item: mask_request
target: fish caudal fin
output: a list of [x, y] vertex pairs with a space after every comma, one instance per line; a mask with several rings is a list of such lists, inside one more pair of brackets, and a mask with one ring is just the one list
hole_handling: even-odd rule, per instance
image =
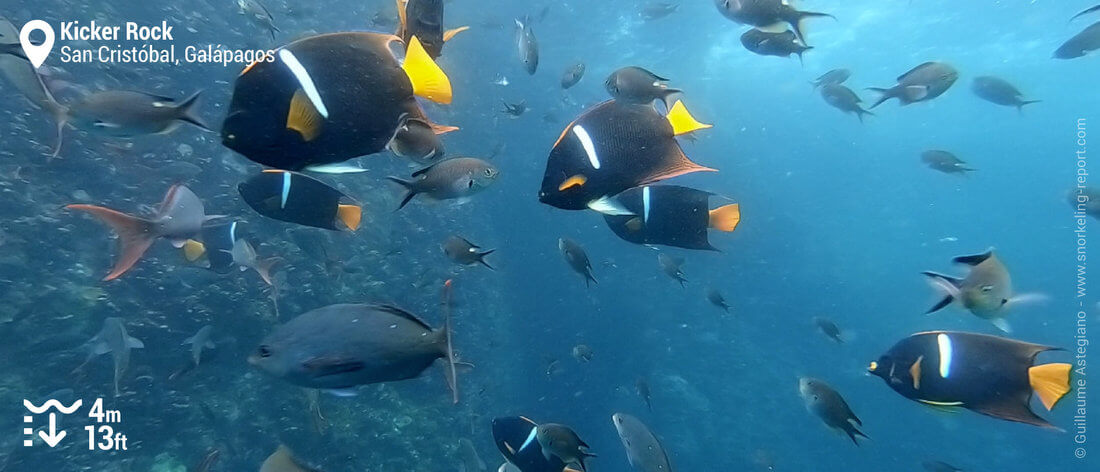
[[804, 34], [805, 29], [802, 23], [805, 19], [825, 17], [836, 20], [836, 17], [830, 14], [826, 13], [803, 11], [796, 11], [794, 17], [790, 22], [793, 32], [796, 34], [797, 38], [805, 44], [806, 42]]
[[452, 393], [452, 400], [455, 405], [459, 400], [459, 393], [457, 379], [456, 361], [452, 343], [452, 326], [451, 317], [452, 293], [453, 279], [448, 279], [444, 284], [441, 299], [441, 306], [444, 317], [444, 332], [446, 343], [447, 368], [446, 373], [448, 385]]
[[1016, 106], [1019, 112], [1022, 113], [1023, 111], [1023, 107], [1026, 105], [1043, 102], [1041, 101], [1043, 100], [1026, 100], [1018, 103]]
[[255, 269], [267, 285], [274, 287], [275, 285], [272, 279], [271, 272], [273, 267], [284, 260], [278, 257], [273, 257], [271, 258], [264, 259], [256, 261]]
[[674, 135], [678, 136], [703, 129], [711, 128], [713, 125], [701, 123], [694, 118], [683, 104], [682, 101], [677, 100], [671, 108], [666, 116], [666, 118], [672, 126]]
[[337, 217], [350, 231], [356, 231], [361, 224], [362, 212], [361, 208], [357, 205], [343, 204], [339, 204], [337, 210]]
[[725, 232], [733, 232], [739, 223], [741, 215], [740, 216], [739, 204], [735, 203], [717, 208], [709, 211], [709, 226], [714, 229]]
[[938, 311], [947, 306], [960, 295], [959, 286], [962, 280], [934, 272], [926, 271], [921, 273], [930, 279], [929, 280], [933, 287], [945, 293], [944, 297], [924, 314], [929, 314]]
[[1052, 409], [1063, 396], [1070, 391], [1070, 382], [1071, 364], [1063, 363], [1054, 363], [1030, 367], [1028, 372], [1030, 385], [1048, 411]]
[[206, 250], [204, 244], [198, 241], [191, 239], [189, 239], [184, 242], [183, 248], [184, 256], [188, 262], [195, 262], [205, 254]]
[[471, 28], [468, 26], [461, 26], [461, 27], [450, 29], [443, 32], [443, 38], [444, 42], [450, 41], [453, 37], [462, 32], [469, 30]]
[[118, 258], [110, 273], [103, 280], [108, 281], [117, 278], [127, 271], [137, 262], [153, 243], [157, 237], [151, 222], [147, 220], [132, 216], [107, 208], [93, 205], [73, 204], [65, 207], [66, 209], [84, 211], [91, 214], [110, 226], [118, 236], [119, 252]]
[[880, 93], [881, 95], [876, 102], [869, 107], [869, 109], [873, 109], [880, 105], [886, 101], [892, 98], [897, 98], [897, 91], [893, 88], [888, 88], [868, 87], [867, 90], [869, 90]]
[[203, 119], [199, 115], [197, 110], [198, 100], [202, 92], [201, 90], [196, 92], [191, 96], [184, 100], [180, 105], [175, 108], [179, 111], [177, 119], [194, 125], [208, 132], [213, 132]]
[[311, 141], [317, 138], [321, 131], [323, 123], [323, 118], [303, 90], [299, 89], [294, 94], [291, 101], [286, 120], [286, 129], [292, 130], [298, 132], [302, 139], [307, 142]]
[[426, 51], [417, 37], [413, 36], [408, 45], [404, 62], [402, 66], [412, 85], [414, 94], [440, 104], [450, 104], [452, 100], [452, 89], [448, 76], [443, 72]]
[[394, 177], [387, 177], [388, 180], [399, 184], [406, 189], [406, 193], [401, 201], [397, 210], [401, 209], [418, 193], [413, 182], [408, 181]]
[[491, 266], [488, 262], [484, 260], [485, 257], [495, 252], [495, 248], [494, 250], [489, 250], [482, 252], [478, 254], [478, 262], [486, 267], [491, 270], [495, 270], [495, 268]]

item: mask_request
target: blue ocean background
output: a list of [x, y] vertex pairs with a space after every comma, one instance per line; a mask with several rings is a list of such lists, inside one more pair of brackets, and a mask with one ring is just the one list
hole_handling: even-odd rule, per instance
[[[903, 398], [865, 371], [867, 364], [908, 334], [933, 328], [998, 334], [994, 326], [955, 307], [922, 315], [938, 298], [919, 273], [926, 270], [963, 274], [950, 258], [994, 248], [1011, 271], [1016, 292], [1045, 294], [1048, 300], [1012, 311], [1013, 338], [1072, 349], [1078, 309], [1075, 222], [1066, 194], [1075, 184], [1078, 120], [1084, 118], [1100, 137], [1097, 57], [1055, 60], [1050, 53], [1096, 18], [1066, 22], [1090, 1], [807, 0], [798, 6], [838, 17], [807, 20], [810, 50], [803, 60], [756, 56], [743, 49], [738, 38], [746, 28], [722, 17], [709, 0], [681, 1], [677, 13], [648, 23], [637, 14], [643, 1], [454, 0], [446, 4], [445, 27], [472, 26], [446, 45], [440, 64], [455, 85], [452, 106], [424, 105], [433, 121], [462, 128], [444, 138], [449, 154], [490, 158], [503, 172], [498, 182], [464, 205], [418, 201], [395, 213], [401, 191], [383, 177], [411, 173], [410, 164], [388, 155], [363, 157], [366, 174], [322, 178], [365, 203], [364, 227], [355, 233], [323, 233], [264, 219], [244, 205], [234, 187], [261, 167], [221, 146], [219, 136], [186, 126], [169, 135], [137, 138], [131, 148], [68, 129], [60, 160], [47, 160], [55, 125], [4, 82], [0, 109], [0, 432], [0, 470], [190, 471], [211, 448], [222, 452], [212, 471], [254, 470], [281, 442], [325, 471], [464, 471], [458, 440], [469, 439], [491, 471], [502, 462], [489, 433], [492, 417], [517, 415], [571, 425], [598, 455], [589, 471], [631, 471], [610, 418], [615, 411], [637, 415], [661, 438], [676, 470], [918, 471], [923, 460], [943, 460], [970, 472], [1094, 470], [1096, 459], [1075, 459], [1073, 436], [969, 413], [944, 414]], [[668, 181], [725, 195], [742, 205], [742, 222], [734, 233], [710, 236], [721, 253], [647, 248], [617, 239], [594, 212], [567, 212], [539, 204], [536, 196], [550, 148], [564, 127], [586, 107], [607, 99], [602, 82], [615, 68], [637, 64], [672, 80], [696, 118], [716, 126], [681, 144], [689, 158], [719, 170]], [[277, 323], [331, 303], [394, 302], [441, 326], [439, 292], [446, 279], [455, 279], [456, 350], [476, 368], [461, 375], [462, 402], [453, 407], [438, 366], [417, 380], [361, 388], [357, 398], [319, 398], [328, 427], [322, 435], [310, 423], [309, 402], [303, 391], [252, 369], [244, 359]], [[177, 55], [189, 44], [264, 49], [316, 32], [395, 29], [372, 18], [394, 18], [392, 1], [265, 1], [282, 31], [277, 44], [226, 1], [8, 1], [0, 9], [16, 26], [32, 19], [175, 24]], [[133, 270], [115, 282], [100, 282], [116, 253], [107, 227], [61, 208], [68, 203], [94, 203], [131, 213], [149, 209], [178, 181], [203, 197], [208, 213], [243, 218], [261, 257], [280, 256], [278, 311], [254, 272], [222, 276], [188, 266], [177, 250], [160, 241]], [[224, 116], [239, 66], [63, 64], [47, 60], [60, 100], [69, 101], [85, 90], [128, 89], [179, 97], [204, 89], [202, 115], [216, 125]], [[87, 451], [83, 418], [65, 419], [69, 436], [59, 448], [22, 448], [22, 399], [43, 400], [59, 391], [70, 398], [103, 399], [122, 413], [129, 452]], [[902, 107], [888, 101], [862, 123], [828, 106], [807, 82], [833, 67], [853, 70], [847, 85], [873, 104], [870, 87], [889, 87], [910, 68], [929, 60], [948, 61], [961, 72], [955, 87], [931, 102]], [[806, 411], [797, 390], [800, 375], [821, 378], [843, 394], [872, 439], [856, 446]], [[134, 351], [120, 398], [114, 398], [110, 356], [93, 359], [82, 373], [72, 373], [105, 317], [119, 317], [146, 348]], [[1040, 102], [1020, 112], [979, 100], [968, 88], [979, 75], [1000, 75]], [[528, 77], [515, 52], [513, 20], [549, 7], [544, 19], [533, 22], [541, 57], [538, 73]], [[438, 244], [454, 233], [497, 251], [487, 259], [498, 270], [450, 265]], [[588, 289], [557, 253], [560, 236], [576, 240], [588, 250], [599, 285]], [[182, 340], [209, 323], [218, 345], [196, 369], [169, 380], [190, 358]], [[940, 174], [923, 166], [918, 156], [926, 149], [948, 149], [979, 171], [964, 176]], [[658, 252], [686, 257], [684, 289], [657, 269]], [[847, 342], [839, 346], [819, 333], [811, 320], [821, 315], [841, 326]], [[1051, 412], [1035, 410], [1067, 431], [1073, 428], [1073, 397]], [[577, 60], [588, 67], [579, 85], [561, 91], [560, 73]], [[733, 308], [725, 315], [704, 298], [709, 287], [721, 290]], [[303, 246], [320, 245], [346, 269], [328, 268]], [[531, 110], [515, 119], [501, 113], [502, 102], [526, 101]], [[579, 343], [594, 349], [593, 361], [579, 364], [569, 353]], [[652, 412], [634, 390], [639, 377], [652, 389]], [[1096, 299], [1083, 298], [1091, 330], [1098, 330]], [[1074, 354], [1053, 351], [1039, 359], [1068, 363]]]

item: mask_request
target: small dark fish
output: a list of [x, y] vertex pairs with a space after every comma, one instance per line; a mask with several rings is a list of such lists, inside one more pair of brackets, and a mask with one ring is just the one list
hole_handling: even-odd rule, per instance
[[445, 155], [445, 149], [438, 135], [455, 130], [458, 128], [435, 125], [422, 119], [410, 117], [402, 117], [402, 123], [398, 128], [392, 140], [388, 143], [387, 148], [398, 156], [409, 159], [420, 164], [427, 165], [437, 161]]
[[660, 442], [645, 424], [633, 416], [623, 413], [616, 413], [611, 417], [628, 456], [628, 460], [632, 467], [639, 472], [672, 472], [672, 467], [668, 456]]
[[151, 219], [147, 219], [133, 216], [100, 206], [80, 204], [66, 205], [66, 209], [83, 211], [89, 213], [110, 226], [118, 236], [118, 258], [112, 270], [103, 280], [113, 280], [127, 271], [140, 259], [157, 238], [169, 239], [176, 247], [182, 247], [187, 240], [200, 233], [203, 223], [211, 217], [206, 217], [202, 201], [190, 189], [182, 185], [174, 185], [168, 191], [156, 214]]
[[578, 62], [568, 67], [567, 67], [563, 74], [561, 81], [561, 87], [564, 89], [568, 89], [577, 84], [581, 80], [584, 75], [586, 68], [585, 63]]
[[121, 378], [129, 366], [131, 350], [144, 348], [142, 341], [128, 335], [122, 319], [115, 317], [106, 318], [100, 331], [85, 344], [88, 349], [88, 355], [83, 364], [77, 368], [77, 371], [97, 356], [108, 353], [112, 355], [114, 370], [114, 389], [116, 397], [121, 396], [120, 387]]
[[683, 92], [679, 89], [669, 88], [667, 84], [669, 80], [640, 67], [628, 66], [614, 71], [605, 81], [605, 88], [612, 98], [619, 101], [632, 103], [649, 105], [656, 100], [661, 100], [669, 106], [669, 96]]
[[8, 52], [0, 55], [0, 73], [7, 81], [36, 107], [48, 113], [54, 119], [57, 126], [56, 131], [56, 141], [51, 157], [58, 157], [60, 150], [63, 133], [69, 112], [68, 108], [57, 102], [49, 88], [45, 85], [44, 78], [34, 66], [21, 53], [20, 33], [10, 21], [0, 15], [0, 44]]
[[1100, 12], [1100, 5], [1097, 5], [1084, 10], [1073, 16], [1070, 20], [1072, 22], [1078, 18], [1094, 12]]
[[526, 112], [528, 108], [525, 100], [521, 100], [520, 102], [513, 104], [507, 102], [502, 100], [502, 103], [504, 107], [501, 112], [515, 118], [520, 116]]
[[635, 384], [635, 388], [637, 393], [641, 398], [647, 407], [647, 411], [652, 411], [651, 396], [651, 392], [647, 380], [643, 377], [637, 377]]
[[883, 94], [870, 108], [874, 108], [891, 98], [897, 98], [903, 106], [913, 103], [931, 100], [943, 94], [954, 84], [958, 77], [957, 69], [948, 64], [940, 62], [926, 62], [905, 73], [897, 78], [898, 84], [890, 88], [868, 88]]
[[931, 168], [938, 171], [949, 174], [954, 173], [963, 174], [977, 170], [967, 166], [965, 162], [961, 160], [952, 153], [940, 150], [930, 150], [922, 152], [921, 157], [922, 162]]
[[480, 159], [465, 157], [457, 157], [442, 161], [431, 166], [414, 172], [412, 176], [415, 180], [409, 181], [390, 176], [388, 180], [399, 184], [407, 190], [398, 208], [402, 208], [416, 195], [423, 194], [435, 200], [464, 199], [473, 195], [494, 183], [499, 175], [499, 170], [491, 164]]
[[1011, 277], [1006, 267], [991, 249], [983, 253], [956, 257], [951, 261], [968, 267], [970, 272], [962, 279], [928, 271], [921, 273], [929, 278], [935, 289], [943, 294], [943, 298], [925, 313], [933, 313], [953, 303], [958, 303], [964, 308], [980, 318], [988, 320], [1005, 333], [1011, 331], [1008, 323], [1005, 318], [1008, 306], [1013, 302], [1019, 302], [1035, 295], [1014, 295]]
[[798, 55], [801, 63], [804, 53], [814, 47], [803, 45], [797, 38], [794, 32], [788, 31], [775, 33], [762, 31], [757, 29], [750, 29], [741, 36], [741, 42], [747, 50], [756, 54], [766, 56], [788, 57], [792, 54]]
[[714, 0], [715, 5], [723, 15], [734, 22], [755, 27], [759, 29], [765, 28], [771, 30], [775, 30], [783, 24], [789, 25], [799, 40], [805, 42], [805, 37], [802, 31], [802, 21], [807, 18], [816, 17], [826, 17], [836, 19], [832, 14], [800, 11], [791, 6], [787, 0]]
[[465, 26], [444, 31], [443, 26], [445, 0], [398, 0], [398, 28], [395, 35], [401, 38], [403, 42], [409, 43], [414, 36], [420, 40], [430, 57], [434, 59], [440, 57], [444, 44], [449, 41], [460, 32], [468, 30], [469, 26]]
[[964, 470], [941, 461], [930, 460], [922, 462], [922, 466], [926, 471], [931, 472], [961, 472]]
[[721, 308], [724, 312], [729, 313], [730, 305], [726, 301], [723, 295], [716, 289], [711, 288], [707, 290], [706, 296], [709, 302], [717, 307]]
[[811, 83], [815, 88], [830, 84], [842, 84], [850, 77], [851, 73], [848, 69], [833, 69], [820, 76], [816, 80]]
[[621, 215], [604, 214], [605, 223], [620, 238], [631, 243], [645, 245], [663, 245], [698, 250], [718, 250], [709, 242], [709, 229], [732, 233], [740, 222], [740, 205], [734, 202], [710, 209], [711, 197], [726, 198], [706, 192], [685, 187], [666, 185], [649, 185], [629, 189], [613, 197], [613, 206], [627, 211]]
[[844, 344], [840, 329], [833, 321], [822, 317], [814, 317], [813, 322], [823, 334], [839, 344]]
[[987, 335], [944, 331], [916, 333], [898, 342], [868, 368], [870, 373], [881, 378], [897, 393], [912, 400], [938, 408], [958, 407], [1003, 420], [1018, 422], [1051, 429], [1060, 429], [1033, 413], [1028, 404], [1035, 392], [1043, 404], [1049, 411], [1070, 389], [1071, 364], [1061, 363], [1034, 365], [1036, 356], [1043, 352], [1062, 349]]
[[244, 201], [254, 210], [263, 216], [285, 222], [337, 231], [344, 229], [356, 231], [362, 219], [362, 209], [360, 204], [340, 191], [316, 179], [300, 173], [278, 170], [266, 170], [238, 185], [238, 190]]
[[1040, 102], [1042, 100], [1024, 100], [1020, 91], [1014, 86], [1003, 79], [997, 77], [987, 76], [982, 76], [974, 79], [972, 86], [972, 91], [979, 97], [987, 101], [1000, 105], [1016, 107], [1021, 112], [1024, 105]]
[[1082, 57], [1091, 52], [1100, 48], [1100, 21], [1088, 27], [1064, 43], [1054, 52], [1053, 57], [1059, 59], [1070, 59]]
[[534, 438], [537, 434], [538, 425], [533, 421], [524, 417], [502, 417], [492, 419], [492, 433], [494, 441], [500, 452], [506, 460], [506, 465], [513, 465], [513, 470], [503, 467], [499, 470], [530, 472], [562, 472], [567, 467], [563, 461], [555, 456], [545, 457]]
[[846, 86], [838, 84], [827, 84], [821, 87], [821, 95], [826, 102], [833, 107], [848, 113], [854, 113], [862, 124], [864, 115], [874, 115], [873, 113], [863, 109], [861, 105], [862, 99]]
[[576, 464], [580, 466], [582, 472], [586, 472], [585, 459], [591, 457], [596, 457], [596, 455], [588, 451], [589, 447], [584, 441], [580, 439], [576, 432], [567, 426], [553, 423], [545, 423], [537, 426], [535, 438], [542, 451], [544, 458], [549, 459], [555, 457], [567, 464]]
[[84, 97], [69, 107], [67, 122], [80, 129], [116, 137], [132, 137], [140, 135], [168, 133], [175, 129], [180, 122], [187, 122], [210, 132], [209, 127], [197, 113], [197, 104], [201, 91], [178, 103], [172, 98], [131, 91], [102, 91]]
[[566, 261], [573, 270], [585, 277], [586, 287], [590, 287], [590, 282], [598, 284], [592, 273], [592, 267], [587, 254], [581, 245], [571, 240], [559, 237], [558, 244], [559, 249]]
[[[320, 308], [307, 312], [278, 327], [263, 340], [247, 361], [255, 367], [273, 376], [302, 387], [334, 390], [347, 389], [356, 386], [416, 378], [438, 359], [445, 359], [451, 368], [455, 362], [451, 347], [450, 320], [445, 309], [444, 328], [435, 330], [411, 313], [391, 305], [369, 305], [339, 304]], [[452, 376], [448, 376], [448, 383], [457, 402], [457, 390]]]
[[683, 287], [685, 286], [686, 279], [681, 268], [685, 261], [683, 257], [678, 257], [670, 256], [664, 253], [658, 253], [658, 259], [659, 267], [663, 273], [675, 280]]
[[662, 2], [651, 2], [642, 7], [639, 13], [642, 18], [647, 21], [654, 21], [668, 16], [677, 11], [679, 5]]
[[592, 348], [584, 344], [580, 344], [573, 347], [572, 352], [573, 357], [579, 362], [585, 363], [591, 361], [594, 355]]
[[451, 236], [440, 245], [442, 250], [447, 257], [457, 264], [466, 265], [481, 264], [490, 269], [496, 270], [484, 260], [485, 256], [492, 254], [495, 250], [480, 251], [480, 247], [459, 236]]
[[869, 439], [865, 434], [858, 429], [857, 425], [861, 427], [862, 423], [839, 393], [821, 380], [805, 377], [799, 379], [799, 390], [807, 409], [822, 420], [828, 427], [845, 432], [858, 447], [857, 436]]
[[519, 57], [529, 75], [534, 75], [538, 68], [539, 58], [538, 43], [530, 24], [530, 20], [526, 18], [523, 20], [515, 19], [516, 29], [516, 45]]

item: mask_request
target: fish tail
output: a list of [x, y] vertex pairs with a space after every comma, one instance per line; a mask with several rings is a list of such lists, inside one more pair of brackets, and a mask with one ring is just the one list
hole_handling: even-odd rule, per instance
[[850, 425], [846, 429], [845, 427], [845, 432], [856, 445], [859, 446], [859, 441], [858, 443], [857, 437], [862, 437], [866, 439], [870, 440], [869, 436], [866, 435], [861, 431], [854, 426]]
[[89, 213], [110, 226], [118, 236], [118, 242], [120, 249], [118, 259], [111, 271], [103, 280], [108, 281], [117, 278], [130, 269], [142, 256], [152, 244], [157, 237], [153, 223], [147, 220], [122, 213], [105, 207], [81, 204], [72, 204], [65, 207], [66, 209], [84, 211]]
[[867, 110], [861, 108], [856, 111], [856, 113], [858, 118], [861, 123], [863, 123], [864, 122], [863, 117], [865, 115], [871, 116], [875, 116], [875, 114]]
[[177, 108], [179, 115], [177, 119], [190, 123], [203, 129], [203, 130], [212, 132], [211, 128], [205, 122], [198, 114], [197, 109], [198, 100], [203, 91], [199, 90], [182, 102]]
[[882, 94], [879, 98], [869, 109], [873, 109], [888, 100], [892, 98], [897, 98], [897, 93], [895, 88], [888, 88], [869, 87], [865, 89]]
[[800, 65], [804, 68], [804, 53], [807, 51], [814, 49], [814, 47], [812, 46], [805, 46], [804, 48], [800, 50], [796, 53], [798, 56], [800, 61]]
[[491, 250], [487, 250], [478, 254], [478, 262], [491, 270], [495, 270], [496, 269], [484, 260], [485, 257], [495, 252], [495, 249]]
[[587, 269], [585, 273], [586, 281], [586, 288], [590, 288], [590, 282], [599, 285], [598, 281], [596, 279], [593, 274], [592, 275], [591, 269]]
[[406, 189], [406, 193], [401, 201], [397, 210], [402, 209], [418, 192], [414, 183], [415, 182], [408, 181], [391, 176], [386, 179], [399, 184]]
[[827, 13], [804, 11], [795, 11], [793, 19], [789, 22], [797, 38], [805, 44], [804, 28], [802, 23], [805, 19], [819, 17], [826, 17], [836, 20], [836, 17]]
[[60, 153], [63, 140], [63, 133], [65, 128], [68, 123], [69, 113], [69, 108], [61, 104], [54, 98], [49, 88], [35, 70], [35, 74], [40, 83], [42, 89], [45, 93], [46, 101], [42, 104], [51, 115], [56, 123], [55, 145], [49, 157], [50, 160], [58, 157]]
[[944, 297], [930, 309], [925, 312], [925, 314], [930, 314], [940, 310], [951, 304], [959, 294], [959, 285], [961, 282], [959, 279], [933, 272], [926, 271], [921, 274], [929, 277], [933, 286], [945, 292]]
[[283, 261], [282, 258], [276, 257], [264, 259], [257, 261], [255, 269], [264, 281], [270, 286], [275, 287], [271, 276], [271, 271], [274, 266]]
[[457, 379], [456, 361], [452, 343], [452, 335], [451, 306], [453, 279], [448, 279], [444, 284], [441, 297], [441, 306], [444, 317], [444, 332], [446, 343], [446, 354], [448, 363], [446, 373], [448, 385], [452, 393], [452, 400], [455, 405], [459, 400], [459, 393]]
[[1018, 103], [1016, 107], [1017, 107], [1018, 112], [1022, 113], [1023, 112], [1023, 108], [1025, 105], [1037, 103], [1042, 102], [1042, 100], [1026, 100]]
[[1070, 375], [1072, 371], [1072, 364], [1060, 363], [1052, 363], [1030, 367], [1028, 371], [1030, 384], [1048, 411], [1052, 409], [1063, 396], [1070, 391]]

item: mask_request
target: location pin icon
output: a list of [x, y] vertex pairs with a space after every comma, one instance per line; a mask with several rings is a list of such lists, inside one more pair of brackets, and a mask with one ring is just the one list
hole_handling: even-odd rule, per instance
[[[55, 39], [55, 33], [51, 26], [46, 22], [41, 20], [32, 20], [24, 25], [20, 33], [20, 41], [25, 54], [35, 68], [39, 68], [48, 56], [52, 49]], [[43, 43], [39, 45], [34, 45], [30, 40], [30, 34], [36, 30], [42, 31], [45, 36]]]

